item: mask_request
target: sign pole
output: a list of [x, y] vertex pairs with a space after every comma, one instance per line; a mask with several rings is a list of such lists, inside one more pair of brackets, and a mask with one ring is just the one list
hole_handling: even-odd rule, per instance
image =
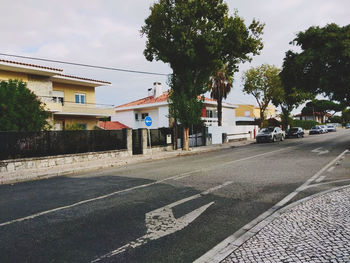
[[146, 129], [148, 130], [148, 134], [150, 149], [151, 155], [153, 155], [152, 152], [151, 137], [150, 134], [150, 129]]
[[150, 148], [151, 154], [152, 156], [152, 149], [151, 140], [150, 129], [149, 129], [152, 124], [152, 118], [150, 116], [146, 116], [145, 121], [144, 119], [145, 123], [146, 127], [147, 125], [148, 135]]

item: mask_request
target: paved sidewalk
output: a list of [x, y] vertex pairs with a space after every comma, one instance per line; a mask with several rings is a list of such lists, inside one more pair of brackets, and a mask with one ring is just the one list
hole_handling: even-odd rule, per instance
[[301, 262], [350, 262], [350, 186], [338, 190], [328, 192], [316, 196], [306, 201], [300, 202], [291, 208], [287, 208], [283, 213], [279, 215], [254, 236], [248, 240], [225, 259], [221, 262], [227, 263], [238, 262]]

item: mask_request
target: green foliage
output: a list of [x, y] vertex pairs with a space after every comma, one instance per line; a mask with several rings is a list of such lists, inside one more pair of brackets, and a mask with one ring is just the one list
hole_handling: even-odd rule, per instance
[[311, 120], [292, 120], [291, 127], [300, 127], [307, 130], [311, 129], [314, 126], [319, 125], [319, 123], [315, 121]]
[[294, 82], [296, 87], [301, 90], [315, 94], [322, 94], [328, 96], [331, 100], [338, 101], [348, 106], [350, 105], [350, 25], [342, 27], [335, 24], [330, 24], [323, 27], [311, 27], [304, 32], [299, 32], [292, 43], [300, 47], [302, 51], [299, 53], [288, 51], [288, 57], [295, 63], [294, 68]]
[[216, 72], [216, 75], [210, 78], [209, 86], [211, 90], [211, 98], [217, 100], [218, 123], [218, 126], [222, 126], [222, 100], [227, 98], [228, 93], [230, 92], [232, 87], [233, 79], [230, 75], [228, 75], [226, 70], [226, 66], [224, 65], [223, 67]]
[[330, 123], [343, 123], [343, 119], [342, 116], [335, 116], [337, 115], [330, 117], [329, 120]]
[[2, 81], [0, 83], [0, 131], [38, 131], [49, 128], [49, 125], [47, 121], [50, 115], [47, 111], [45, 111], [43, 105], [33, 92], [30, 91], [23, 82], [15, 80], [9, 80], [8, 82]]
[[144, 54], [148, 61], [159, 60], [169, 64], [173, 71], [170, 85], [172, 90], [170, 98], [172, 116], [186, 126], [194, 124], [200, 119], [200, 108], [203, 102], [197, 98], [208, 90], [209, 77], [215, 74], [220, 67], [225, 64], [229, 75], [238, 70], [239, 63], [251, 60], [251, 56], [259, 53], [263, 46], [260, 36], [264, 26], [255, 20], [247, 28], [236, 12], [234, 16], [228, 16], [228, 6], [221, 0], [194, 0], [190, 1], [160, 0], [151, 7], [151, 13], [145, 21], [145, 25], [141, 28], [141, 33], [147, 36], [146, 48]]
[[347, 110], [343, 110], [342, 113], [342, 118], [343, 122], [341, 123], [345, 124], [350, 123], [350, 109], [345, 109]]
[[271, 65], [264, 64], [256, 68], [252, 68], [245, 72], [242, 78], [244, 85], [243, 92], [254, 96], [259, 106], [260, 110], [260, 118], [263, 124], [265, 111], [271, 101], [275, 100], [280, 101], [283, 93], [283, 89], [279, 75], [280, 70], [276, 67]]
[[311, 114], [314, 112], [319, 112], [324, 114], [332, 112], [334, 113], [342, 111], [344, 108], [345, 107], [341, 104], [336, 103], [328, 100], [313, 100], [309, 102], [308, 102], [302, 110], [302, 113], [305, 114]]
[[70, 124], [66, 124], [65, 126], [65, 130], [85, 130], [84, 126], [85, 128], [84, 124], [74, 123]]

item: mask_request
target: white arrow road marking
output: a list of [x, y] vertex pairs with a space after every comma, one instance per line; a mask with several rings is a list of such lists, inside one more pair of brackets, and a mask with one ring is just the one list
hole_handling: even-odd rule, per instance
[[323, 150], [322, 151], [323, 147], [318, 147], [320, 148], [317, 148], [311, 151], [311, 152], [318, 153], [318, 155], [320, 155], [325, 154], [329, 152], [328, 150]]
[[97, 262], [103, 259], [119, 254], [123, 252], [129, 248], [135, 248], [145, 244], [152, 240], [155, 240], [183, 229], [187, 226], [202, 214], [207, 208], [211, 206], [215, 202], [211, 202], [198, 208], [187, 214], [181, 217], [176, 219], [173, 213], [172, 208], [181, 204], [208, 194], [232, 183], [231, 181], [230, 181], [223, 184], [209, 189], [199, 194], [194, 195], [180, 200], [160, 208], [152, 211], [145, 214], [145, 219], [147, 231], [145, 235], [133, 241], [94, 260], [91, 262]]

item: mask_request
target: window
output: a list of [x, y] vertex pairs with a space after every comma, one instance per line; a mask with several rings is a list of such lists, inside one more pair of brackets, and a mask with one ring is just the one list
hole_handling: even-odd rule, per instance
[[138, 113], [135, 113], [135, 120], [138, 121]]
[[86, 102], [86, 95], [84, 94], [76, 93], [75, 96], [75, 103], [85, 104]]
[[206, 117], [209, 118], [217, 118], [217, 110], [213, 109], [207, 109], [206, 112]]
[[147, 113], [142, 113], [141, 116], [142, 116], [142, 120], [143, 120], [148, 116], [150, 115]]

